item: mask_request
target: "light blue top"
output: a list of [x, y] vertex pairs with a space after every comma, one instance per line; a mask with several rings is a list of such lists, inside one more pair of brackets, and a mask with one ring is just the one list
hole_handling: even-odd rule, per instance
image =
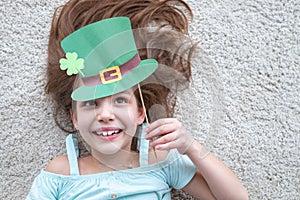
[[149, 141], [141, 138], [140, 147], [140, 167], [131, 169], [86, 175], [79, 175], [78, 160], [77, 162], [78, 152], [77, 139], [73, 135], [69, 135], [66, 140], [68, 158], [70, 165], [70, 175], [68, 176], [51, 173], [43, 170], [40, 173], [35, 179], [26, 200], [60, 199], [67, 200], [95, 200], [116, 199], [123, 200], [127, 199], [134, 200], [170, 200], [171, 196], [170, 192], [171, 188], [180, 189], [190, 182], [196, 171], [196, 168], [188, 157], [179, 154], [177, 150], [170, 150], [167, 157], [164, 161], [152, 165], [148, 165], [148, 157]]

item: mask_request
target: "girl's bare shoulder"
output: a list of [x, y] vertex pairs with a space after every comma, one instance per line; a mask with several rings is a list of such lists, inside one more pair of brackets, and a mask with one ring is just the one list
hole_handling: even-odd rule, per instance
[[[65, 155], [61, 156], [59, 156], [50, 161], [47, 166], [45, 170], [45, 171], [56, 174], [69, 176], [70, 174], [70, 169], [68, 157]], [[105, 171], [106, 170], [104, 170], [98, 166], [94, 166], [96, 165], [92, 162], [92, 158], [90, 155], [82, 158], [78, 158], [78, 166], [80, 175], [93, 174]]]
[[52, 173], [63, 175], [68, 175], [70, 174], [70, 170], [68, 158], [66, 155], [61, 155], [63, 156], [59, 156], [50, 161], [45, 169], [45, 171]]

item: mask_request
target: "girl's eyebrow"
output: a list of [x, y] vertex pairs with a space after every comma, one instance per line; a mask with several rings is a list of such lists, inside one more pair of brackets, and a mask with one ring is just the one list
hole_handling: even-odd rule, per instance
[[[128, 95], [132, 95], [134, 93], [128, 90], [118, 93], [118, 94], [128, 94]], [[116, 95], [117, 95], [117, 94]]]

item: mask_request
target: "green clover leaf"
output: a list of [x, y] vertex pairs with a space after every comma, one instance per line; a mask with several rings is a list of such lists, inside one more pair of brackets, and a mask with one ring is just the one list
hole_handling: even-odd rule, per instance
[[77, 59], [78, 57], [77, 53], [73, 52], [74, 53], [68, 52], [66, 54], [66, 60], [65, 58], [61, 58], [59, 62], [60, 64], [60, 69], [65, 70], [67, 69], [67, 75], [71, 76], [73, 74], [78, 74], [78, 72], [81, 73], [82, 77], [83, 76], [85, 75], [80, 70], [84, 68], [83, 62], [84, 64], [84, 59], [81, 58]]

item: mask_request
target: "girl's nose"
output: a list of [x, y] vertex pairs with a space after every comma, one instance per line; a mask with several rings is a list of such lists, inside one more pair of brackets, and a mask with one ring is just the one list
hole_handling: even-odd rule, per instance
[[107, 101], [103, 101], [100, 106], [96, 108], [96, 112], [97, 120], [101, 122], [106, 122], [113, 121], [115, 118], [115, 113], [114, 115], [113, 107], [110, 101], [109, 100]]

